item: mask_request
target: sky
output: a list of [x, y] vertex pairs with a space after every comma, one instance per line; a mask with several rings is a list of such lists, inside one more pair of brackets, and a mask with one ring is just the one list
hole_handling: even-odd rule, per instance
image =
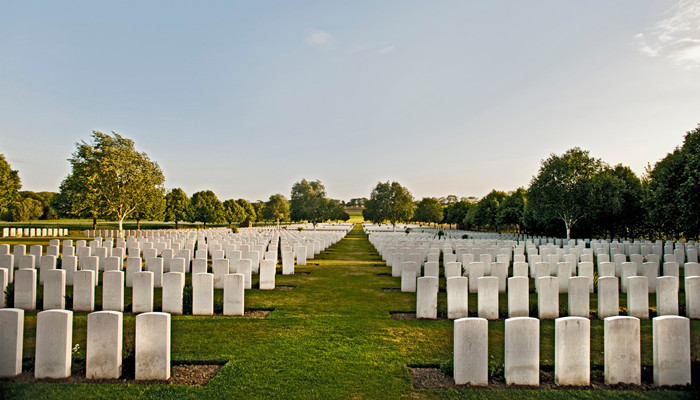
[[417, 198], [449, 195], [482, 197], [493, 189], [508, 191], [528, 186], [543, 159], [578, 145], [609, 164], [625, 164], [639, 175], [682, 143], [685, 134], [700, 124], [700, 0], [470, 1], [363, 1], [46, 1], [4, 0], [0, 3], [0, 151], [20, 176], [23, 190], [56, 191], [70, 169], [68, 161], [78, 142], [90, 140], [91, 131], [116, 132], [129, 138], [164, 170], [166, 188], [182, 188], [187, 194], [212, 189], [220, 199], [264, 200], [278, 192], [289, 198], [292, 184], [302, 179], [322, 181], [330, 198], [346, 200], [368, 196], [378, 181], [399, 181]]

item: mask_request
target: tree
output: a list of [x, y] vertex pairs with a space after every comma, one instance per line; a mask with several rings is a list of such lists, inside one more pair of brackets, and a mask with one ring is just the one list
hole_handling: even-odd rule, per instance
[[178, 221], [186, 221], [191, 219], [190, 199], [181, 188], [174, 188], [165, 197], [166, 208], [164, 214], [164, 220], [167, 222], [171, 221], [175, 223], [175, 229], [178, 229]]
[[457, 202], [449, 205], [448, 205], [444, 211], [444, 221], [449, 224], [455, 224], [459, 225], [464, 223], [464, 220], [469, 210], [475, 206], [474, 204], [465, 200], [461, 200]]
[[207, 223], [218, 223], [222, 221], [224, 217], [223, 205], [211, 190], [207, 190], [194, 193], [190, 201], [192, 212], [192, 222], [202, 222], [204, 225], [205, 230]]
[[576, 147], [569, 150], [561, 156], [553, 154], [548, 159], [543, 160], [537, 176], [533, 178], [527, 193], [528, 203], [531, 207], [535, 218], [544, 221], [556, 219], [564, 223], [567, 239], [570, 239], [571, 228], [584, 217], [595, 214], [599, 205], [594, 186], [595, 182], [594, 178], [603, 169], [603, 164], [600, 160], [590, 157], [588, 152]]
[[472, 223], [478, 226], [493, 228], [498, 232], [498, 224], [497, 215], [500, 204], [508, 197], [505, 192], [493, 190], [480, 200], [476, 205], [474, 213], [472, 216]]
[[364, 207], [364, 205], [367, 200], [367, 198], [352, 198], [347, 204], [346, 202], [346, 207], [355, 208]]
[[233, 199], [230, 199], [223, 202], [223, 217], [228, 224], [229, 229], [233, 222], [240, 223], [245, 218], [246, 214], [244, 209]]
[[443, 218], [443, 206], [441, 202], [436, 198], [427, 197], [429, 198], [424, 198], [418, 203], [414, 214], [413, 219], [418, 222], [434, 223], [438, 223], [442, 222]]
[[142, 203], [137, 207], [132, 215], [137, 223], [137, 229], [141, 229], [140, 224], [141, 220], [145, 220], [158, 221], [163, 219], [166, 206], [166, 202], [163, 188], [159, 188], [159, 190], [152, 191], [149, 195], [148, 199]]
[[387, 182], [385, 183], [379, 182], [375, 188], [371, 192], [370, 198], [365, 204], [365, 210], [363, 210], [363, 215], [364, 219], [375, 223], [381, 223], [388, 220], [393, 226], [395, 231], [396, 223], [410, 221], [414, 214], [415, 206], [411, 193], [397, 182]]
[[278, 223], [281, 221], [285, 221], [289, 220], [290, 212], [290, 205], [288, 200], [281, 194], [275, 194], [270, 196], [264, 207], [262, 211], [263, 218], [268, 221], [275, 221]]
[[17, 200], [19, 199], [18, 194], [19, 190], [21, 187], [20, 179], [17, 170], [12, 170], [9, 164], [6, 160], [3, 154], [0, 154], [0, 215], [6, 214]]
[[523, 216], [526, 200], [526, 192], [524, 188], [518, 188], [507, 196], [499, 205], [496, 217], [496, 225], [507, 225], [516, 226], [518, 233], [519, 233], [523, 224]]
[[116, 219], [119, 223], [119, 230], [123, 230], [123, 221], [146, 202], [154, 198], [154, 192], [162, 192], [164, 179], [161, 169], [156, 162], [152, 162], [145, 153], [136, 151], [133, 141], [113, 132], [111, 136], [94, 130], [92, 136], [93, 144], [82, 141], [76, 144], [77, 148], [69, 160], [73, 170], [61, 185], [61, 191], [65, 201], [72, 205], [70, 213], [81, 216], [88, 214], [93, 217], [94, 225], [98, 215]]
[[248, 222], [255, 222], [257, 219], [257, 214], [253, 205], [244, 199], [237, 199], [237, 203], [244, 209], [245, 215], [243, 219], [243, 221]]
[[648, 196], [645, 201], [647, 207], [650, 211], [650, 217], [654, 226], [659, 232], [671, 237], [678, 237], [683, 236], [687, 239], [699, 237], [700, 233], [700, 183], [700, 132], [700, 124], [695, 130], [686, 132], [683, 145], [672, 152], [655, 164], [653, 168], [649, 167], [647, 173]]
[[9, 215], [11, 220], [16, 222], [20, 221], [29, 221], [38, 219], [43, 214], [43, 208], [40, 202], [30, 197], [26, 197], [16, 202], [10, 207]]
[[335, 200], [327, 199], [327, 203], [326, 218], [327, 219], [338, 221], [346, 221], [350, 218], [348, 213], [346, 212], [344, 207], [341, 201]]
[[310, 221], [315, 227], [317, 223], [328, 219], [328, 207], [325, 189], [324, 185], [318, 180], [308, 182], [305, 178], [301, 181], [297, 182], [292, 186], [290, 208], [290, 216], [293, 221]]

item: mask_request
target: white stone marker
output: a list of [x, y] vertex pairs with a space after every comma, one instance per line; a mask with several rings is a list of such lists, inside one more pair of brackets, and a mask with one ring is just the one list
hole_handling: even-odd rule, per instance
[[95, 292], [94, 277], [96, 272], [92, 270], [81, 270], [74, 273], [73, 304], [73, 311], [80, 312], [94, 312]]
[[134, 273], [133, 278], [132, 303], [132, 313], [136, 314], [141, 313], [153, 312], [154, 284], [154, 275], [152, 271], [142, 271]]
[[252, 261], [248, 259], [241, 259], [235, 261], [236, 267], [232, 272], [236, 273], [240, 273], [244, 275], [245, 281], [245, 289], [252, 289]]
[[568, 309], [569, 316], [575, 316], [587, 318], [590, 316], [590, 299], [589, 286], [590, 278], [583, 276], [569, 278]]
[[[153, 312], [140, 314], [136, 317], [135, 336], [135, 380], [166, 380], [170, 378], [171, 323], [171, 315], [167, 313]], [[213, 289], [213, 275], [211, 278]]]
[[5, 295], [6, 289], [8, 285], [8, 270], [6, 269], [0, 268], [0, 309], [6, 307], [6, 297]]
[[422, 277], [417, 279], [417, 294], [416, 317], [420, 319], [437, 319], [437, 306], [438, 284], [438, 278], [434, 277]]
[[[686, 316], [691, 319], [700, 319], [700, 276], [689, 276], [685, 278], [685, 288], [686, 310]], [[686, 264], [687, 269], [688, 264]]]
[[560, 291], [559, 279], [561, 278], [550, 276], [538, 278], [539, 283], [538, 300], [538, 315], [539, 319], [555, 319], [559, 317], [559, 289]]
[[611, 262], [603, 262], [598, 264], [598, 273], [599, 277], [602, 277], [615, 276], [615, 263]]
[[540, 368], [539, 363], [539, 328], [540, 322], [538, 319], [526, 317], [517, 317], [505, 319], [505, 351], [504, 355], [505, 367], [505, 376], [507, 385], [522, 385], [539, 386], [539, 372]]
[[524, 262], [515, 262], [513, 265], [513, 277], [527, 277], [529, 276], [528, 271], [528, 264]]
[[225, 275], [229, 274], [230, 270], [230, 265], [228, 259], [220, 258], [212, 261], [212, 271], [214, 278], [214, 289], [224, 289], [224, 284], [223, 279]]
[[206, 273], [208, 272], [207, 259], [197, 258], [192, 261], [192, 275], [199, 273]]
[[488, 320], [481, 318], [462, 318], [454, 321], [454, 380], [457, 385], [469, 384], [475, 386], [488, 386]]
[[401, 275], [401, 265], [404, 260], [404, 258], [403, 253], [402, 253], [397, 252], [392, 255], [392, 262], [391, 266], [392, 270], [392, 277], [400, 277]]
[[517, 276], [508, 279], [508, 312], [509, 318], [520, 317], [529, 317], [529, 278], [526, 276]]
[[416, 262], [412, 261], [406, 261], [401, 264], [402, 273], [401, 276], [401, 292], [416, 292], [416, 283], [418, 272], [418, 266]]
[[696, 276], [700, 276], [700, 264], [696, 262], [689, 262], [685, 264], [684, 269], [684, 277]]
[[43, 288], [43, 310], [56, 309], [65, 309], [65, 271], [57, 269], [49, 270], [44, 273], [45, 277]]
[[170, 260], [169, 265], [169, 272], [178, 272], [184, 274], [186, 273], [186, 259], [181, 257], [175, 257]]
[[138, 257], [130, 257], [126, 259], [126, 287], [133, 287], [133, 277], [136, 272], [142, 272], [142, 259]]
[[550, 263], [546, 262], [539, 262], [535, 264], [535, 291], [538, 292], [539, 290], [539, 278], [550, 276]]
[[447, 307], [448, 319], [456, 319], [468, 317], [468, 277], [454, 277], [446, 279], [447, 303]]
[[37, 313], [34, 375], [36, 379], [48, 378], [57, 379], [69, 377], [71, 372], [72, 330], [72, 322], [73, 312], [65, 310], [50, 310]]
[[619, 316], [619, 292], [618, 277], [602, 277], [598, 279], [598, 318], [603, 319], [612, 316]]
[[50, 270], [56, 270], [56, 257], [51, 255], [41, 256], [39, 264], [39, 283], [43, 285], [44, 283], [44, 275]]
[[206, 273], [204, 274], [196, 274], [192, 276], [193, 295], [192, 304], [192, 315], [213, 315], [214, 285], [214, 278], [213, 274]]
[[654, 385], [661, 386], [686, 385], [691, 383], [690, 325], [690, 320], [684, 317], [676, 316], [660, 316], [653, 319], [653, 367]]
[[450, 262], [445, 265], [444, 271], [445, 273], [445, 278], [448, 278], [458, 276], [462, 276], [462, 267], [461, 263], [457, 262]]
[[300, 266], [302, 265], [306, 265], [307, 253], [307, 248], [304, 246], [297, 245], [299, 246], [295, 246], [294, 252], [296, 257], [296, 265]]
[[572, 264], [568, 262], [558, 262], [557, 265], [558, 289], [558, 293], [568, 293], [569, 278], [572, 276]]
[[14, 295], [14, 307], [22, 309], [26, 311], [31, 311], [36, 310], [36, 287], [37, 271], [34, 269], [20, 269], [15, 272]]
[[147, 271], [153, 272], [153, 282], [155, 288], [162, 288], [163, 263], [164, 259], [156, 257], [157, 258], [151, 258], [147, 260]]
[[88, 314], [87, 323], [86, 371], [86, 379], [117, 379], [121, 376], [122, 364], [123, 316], [121, 312], [113, 311], [101, 311]]
[[[592, 262], [581, 262], [578, 266], [578, 277], [587, 277], [589, 284], [589, 293], [592, 293], [594, 289], [593, 278], [594, 280], [594, 267]], [[569, 285], [571, 285], [572, 281], [569, 281]]]
[[628, 286], [627, 301], [628, 315], [639, 319], [648, 320], [649, 318], [649, 307], [648, 284], [648, 280], [646, 276], [636, 276], [628, 278]]
[[478, 304], [478, 314], [479, 318], [483, 318], [489, 320], [497, 320], [499, 316], [498, 313], [499, 298], [498, 287], [498, 278], [491, 276], [479, 278], [478, 287], [478, 294], [477, 298]]
[[577, 386], [586, 386], [590, 385], [590, 322], [587, 318], [577, 317], [564, 317], [555, 320], [555, 376], [554, 380], [556, 385]]
[[22, 373], [22, 366], [23, 337], [24, 329], [24, 310], [16, 308], [2, 308], [0, 312], [0, 343], [3, 343], [0, 347], [0, 378], [13, 377]]
[[632, 262], [625, 262], [621, 264], [621, 273], [622, 293], [627, 293], [627, 289], [628, 285], [627, 279], [632, 276], [636, 276], [637, 270], [637, 264]]
[[470, 293], [478, 293], [479, 281], [477, 280], [484, 276], [484, 263], [480, 262], [470, 262], [468, 271], [469, 285], [469, 289]]
[[[439, 263], [437, 262], [429, 261], [424, 264], [424, 276], [431, 276], [439, 278]], [[460, 270], [461, 268], [461, 263], [460, 265]], [[461, 274], [457, 276], [461, 276]]]
[[124, 272], [117, 270], [111, 270], [103, 273], [102, 307], [103, 310], [108, 311], [116, 311], [120, 313], [124, 311]]
[[282, 274], [285, 275], [293, 275], [294, 273], [294, 253], [290, 252], [282, 252]]
[[641, 384], [641, 361], [640, 338], [640, 319], [633, 317], [618, 316], [605, 318], [604, 323], [604, 376], [606, 385], [612, 385], [621, 383], [639, 385]]
[[657, 316], [670, 315], [678, 315], [678, 279], [674, 276], [663, 276], [658, 278], [657, 283]]
[[271, 290], [275, 289], [276, 263], [274, 260], [269, 259], [267, 260], [261, 260], [260, 265], [259, 288], [262, 290]]
[[14, 257], [14, 266], [15, 268], [19, 268], [19, 263], [20, 257], [25, 255], [26, 253], [26, 246], [22, 244], [17, 244], [13, 246], [13, 251], [12, 253]]
[[496, 262], [491, 264], [491, 276], [498, 277], [498, 289], [499, 293], [506, 293], [506, 281], [508, 273], [508, 268], [506, 263], [502, 262]]
[[30, 254], [31, 255], [25, 255], [19, 256], [19, 269], [34, 269], [35, 267], [35, 256]]
[[183, 311], [183, 289], [185, 282], [185, 274], [177, 272], [168, 272], [163, 275], [162, 304], [162, 311], [175, 315], [182, 315]]
[[14, 256], [10, 254], [8, 255], [0, 255], [0, 269], [5, 269], [8, 274], [8, 283], [14, 283]]
[[243, 274], [229, 274], [224, 277], [224, 290], [223, 311], [224, 315], [240, 316], [244, 316], [244, 286], [245, 278]]

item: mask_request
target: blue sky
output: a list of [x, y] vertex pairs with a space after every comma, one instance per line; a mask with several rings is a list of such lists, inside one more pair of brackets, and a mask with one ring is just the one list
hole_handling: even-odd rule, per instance
[[168, 188], [181, 187], [189, 194], [211, 188], [221, 199], [240, 198], [263, 201], [276, 192], [288, 196], [293, 183], [303, 178], [321, 180], [331, 198], [367, 197], [377, 181], [398, 180], [417, 197], [455, 195], [481, 197], [493, 189], [508, 191], [528, 185], [543, 159], [577, 145], [609, 163], [629, 165], [638, 174], [681, 144], [684, 133], [700, 124], [700, 1], [613, 1], [200, 1], [4, 1], [0, 5], [0, 151], [19, 172], [25, 190], [54, 191], [70, 170], [67, 161], [79, 140], [88, 140], [92, 130], [115, 131], [131, 139], [163, 168]]

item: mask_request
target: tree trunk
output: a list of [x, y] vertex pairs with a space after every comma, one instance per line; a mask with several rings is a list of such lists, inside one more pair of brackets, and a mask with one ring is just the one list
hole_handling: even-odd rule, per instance
[[93, 217], [93, 230], [97, 230], [97, 218], [95, 217]]
[[206, 220], [203, 224], [203, 229], [206, 229]]
[[118, 228], [120, 232], [123, 230], [123, 220], [124, 218], [123, 217], [119, 219], [119, 221]]
[[178, 226], [178, 222], [176, 219], [175, 224], [175, 228], [176, 230], [179, 229]]
[[138, 218], [136, 219], [137, 225], [137, 230], [140, 230], [140, 218]]

